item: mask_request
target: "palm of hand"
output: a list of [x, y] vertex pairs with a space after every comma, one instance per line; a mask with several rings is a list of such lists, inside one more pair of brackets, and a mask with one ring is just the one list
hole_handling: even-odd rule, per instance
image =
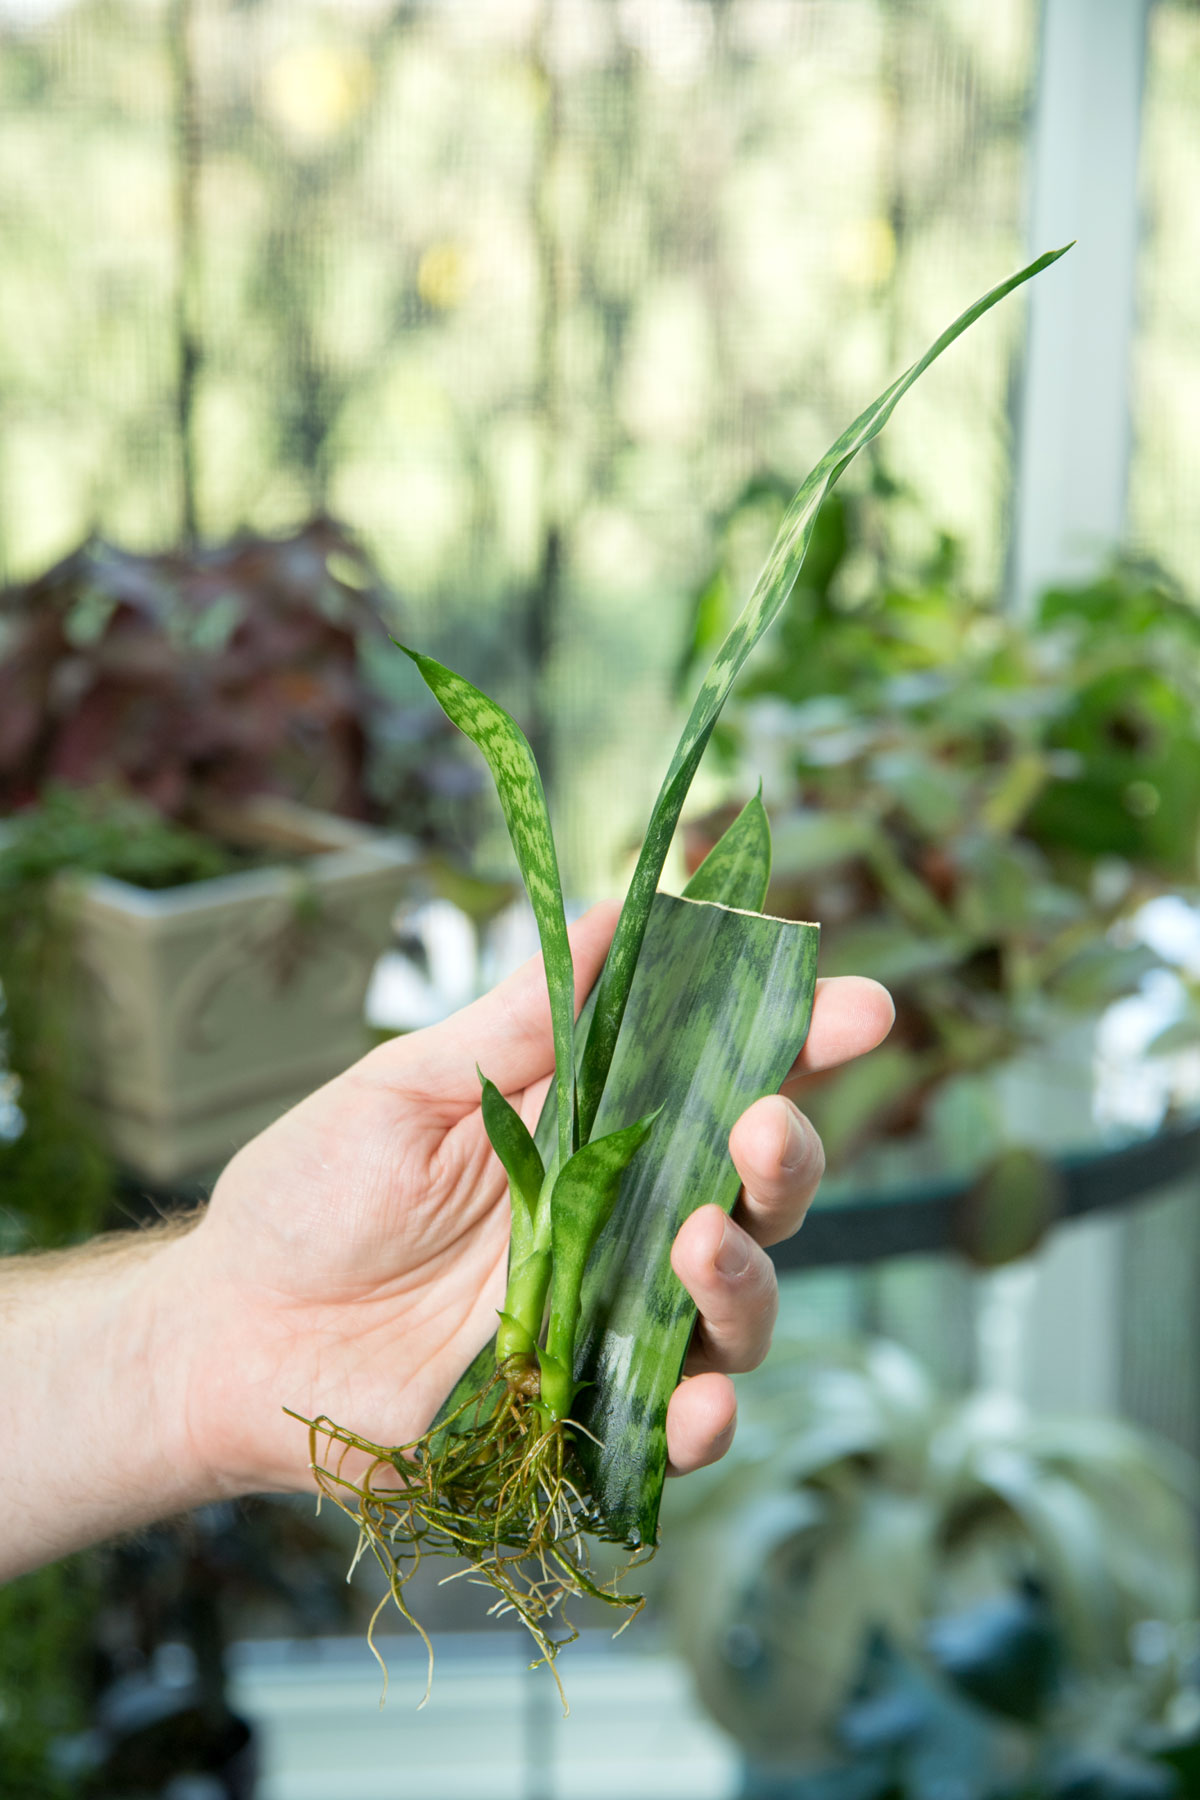
[[[327, 1412], [380, 1444], [401, 1444], [421, 1434], [469, 1361], [492, 1334], [504, 1291], [508, 1230], [507, 1184], [488, 1144], [478, 1106], [397, 1086], [404, 1067], [389, 1045], [332, 1082], [247, 1146], [222, 1176], [201, 1231], [225, 1297], [229, 1358], [239, 1370], [239, 1416], [212, 1417], [230, 1398], [203, 1384], [200, 1403], [207, 1411], [195, 1431], [229, 1469], [245, 1458], [276, 1470], [270, 1485], [305, 1485], [308, 1449], [302, 1429], [281, 1410], [284, 1405], [310, 1418]], [[513, 1100], [529, 1115], [524, 1095]]]

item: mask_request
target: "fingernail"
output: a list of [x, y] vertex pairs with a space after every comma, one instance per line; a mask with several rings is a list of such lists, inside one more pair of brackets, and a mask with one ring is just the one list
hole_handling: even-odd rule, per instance
[[745, 1272], [750, 1260], [750, 1246], [745, 1234], [726, 1220], [715, 1258], [715, 1266], [719, 1274], [728, 1278], [736, 1277]]
[[784, 1173], [794, 1173], [811, 1162], [813, 1150], [812, 1141], [812, 1129], [800, 1113], [789, 1105], [789, 1114], [786, 1141], [781, 1158], [781, 1167]]

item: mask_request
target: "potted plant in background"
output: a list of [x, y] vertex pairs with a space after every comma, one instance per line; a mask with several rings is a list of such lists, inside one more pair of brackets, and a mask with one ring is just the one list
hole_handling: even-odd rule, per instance
[[730, 1458], [673, 1495], [664, 1587], [675, 1635], [708, 1709], [746, 1751], [746, 1800], [830, 1800], [1072, 1794], [1164, 1800], [1200, 1793], [1200, 1673], [1192, 1510], [1200, 1488], [1195, 1467], [1110, 1420], [1032, 1420], [996, 1397], [942, 1402], [919, 1366], [898, 1346], [879, 1341], [855, 1345], [781, 1342], [762, 1371], [741, 1384], [742, 1423]]
[[[913, 1172], [922, 1173], [921, 1133], [969, 1142], [971, 1155], [1004, 1142], [1020, 1109], [1026, 1131], [1038, 1132], [1025, 1081], [1019, 1109], [1005, 1102], [994, 1072], [1053, 1058], [1051, 1135], [1086, 1129], [1091, 1106], [1091, 1029], [1101, 1008], [1134, 989], [1158, 959], [1130, 923], [1145, 900], [1167, 892], [1194, 892], [1200, 817], [1200, 616], [1150, 571], [1125, 566], [1082, 589], [1044, 594], [1029, 618], [1013, 618], [965, 593], [952, 540], [937, 538], [918, 579], [899, 584], [868, 556], [880, 512], [908, 504], [894, 483], [880, 477], [871, 491], [828, 502], [793, 605], [780, 623], [772, 654], [750, 674], [719, 738], [727, 769], [740, 792], [743, 766], [763, 771], [776, 841], [770, 905], [789, 915], [823, 920], [822, 971], [871, 973], [892, 988], [899, 1016], [888, 1045], [873, 1057], [828, 1077], [807, 1096], [835, 1170], [907, 1143]], [[699, 652], [718, 628], [726, 588], [746, 541], [778, 508], [779, 483], [756, 481], [726, 523], [721, 556], [695, 600], [693, 646]], [[689, 860], [697, 862], [727, 817], [723, 810], [694, 826]], [[1074, 1094], [1063, 1046], [1079, 1064]]]
[[[50, 915], [71, 946], [58, 967], [57, 991], [74, 986], [72, 1023], [84, 1027], [76, 1068], [111, 1150], [127, 1168], [162, 1184], [214, 1166], [278, 1112], [354, 1059], [366, 1045], [362, 1000], [400, 895], [412, 885], [415, 846], [371, 824], [387, 808], [432, 835], [439, 778], [458, 767], [453, 750], [441, 750], [430, 713], [403, 729], [370, 674], [372, 642], [387, 642], [378, 620], [379, 584], [361, 552], [335, 524], [319, 519], [285, 540], [246, 538], [214, 551], [138, 557], [95, 543], [0, 600], [0, 807], [13, 813], [0, 863], [10, 935], [4, 970], [13, 1058], [31, 1033], [60, 1047], [68, 1027], [48, 985], [51, 951], [18, 940], [44, 934]], [[22, 967], [39, 992], [25, 1007], [15, 987]], [[470, 775], [451, 788], [458, 798], [473, 792]]]

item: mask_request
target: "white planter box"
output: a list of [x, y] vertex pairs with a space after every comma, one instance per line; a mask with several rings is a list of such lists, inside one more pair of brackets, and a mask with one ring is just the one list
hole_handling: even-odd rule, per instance
[[270, 799], [237, 815], [240, 836], [303, 855], [300, 865], [261, 868], [173, 889], [149, 892], [105, 877], [70, 885], [63, 895], [75, 927], [81, 1025], [89, 1042], [90, 1094], [111, 1147], [124, 1166], [158, 1184], [217, 1169], [246, 1140], [295, 1102], [353, 1062], [368, 1047], [363, 1002], [374, 963], [389, 944], [391, 915], [411, 878], [413, 849], [352, 822]]

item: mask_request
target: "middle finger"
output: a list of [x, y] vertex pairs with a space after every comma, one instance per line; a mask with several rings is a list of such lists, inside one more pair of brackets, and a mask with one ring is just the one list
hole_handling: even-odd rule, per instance
[[735, 1220], [727, 1218], [719, 1207], [707, 1204], [689, 1216], [677, 1235], [670, 1255], [673, 1269], [695, 1301], [699, 1315], [685, 1365], [687, 1375], [713, 1370], [731, 1374], [757, 1368], [767, 1353], [778, 1309], [778, 1293], [774, 1267], [768, 1255]]

